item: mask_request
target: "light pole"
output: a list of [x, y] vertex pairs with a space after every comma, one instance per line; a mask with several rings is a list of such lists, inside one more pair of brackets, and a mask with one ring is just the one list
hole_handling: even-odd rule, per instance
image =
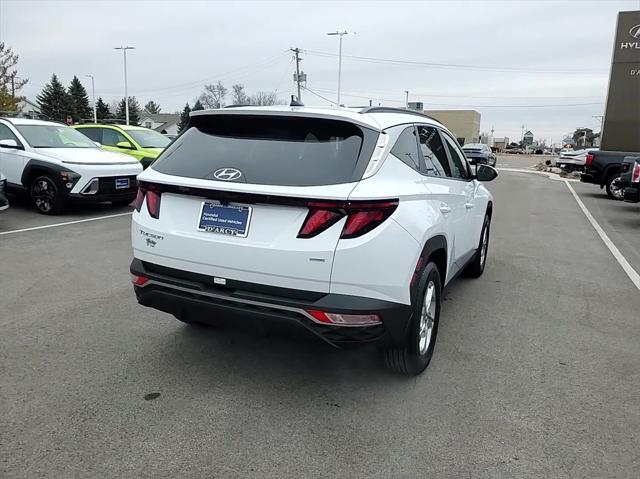
[[404, 91], [406, 96], [405, 103], [405, 108], [407, 108], [408, 110], [409, 104], [409, 92], [410, 91], [406, 90]]
[[126, 56], [127, 50], [134, 49], [136, 47], [128, 46], [123, 46], [119, 47], [115, 47], [114, 49], [123, 51], [124, 71], [125, 106], [125, 115], [126, 125], [129, 125], [129, 112], [128, 103], [127, 80], [127, 67]]
[[93, 109], [94, 123], [97, 123], [97, 113], [96, 104], [95, 91], [94, 76], [90, 74], [86, 74], [85, 76], [91, 78], [92, 92], [93, 105]]
[[[347, 30], [340, 32], [341, 31], [330, 32], [326, 35], [333, 36], [339, 36], [339, 52], [338, 79], [337, 102], [338, 106], [340, 106], [341, 82], [341, 74], [342, 52], [342, 37], [349, 34]], [[355, 32], [352, 33], [355, 34]]]

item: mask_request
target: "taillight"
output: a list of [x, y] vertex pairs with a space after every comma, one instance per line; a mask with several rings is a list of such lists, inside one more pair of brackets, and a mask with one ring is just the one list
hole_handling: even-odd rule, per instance
[[640, 163], [636, 162], [635, 162], [631, 177], [631, 182], [633, 183], [640, 182]]
[[159, 217], [161, 197], [161, 193], [153, 190], [148, 190], [146, 194], [146, 200], [148, 212], [151, 217], [158, 219]]
[[143, 204], [146, 192], [146, 189], [139, 187], [137, 193], [134, 203], [135, 211], [140, 212], [142, 205]]
[[381, 324], [382, 322], [379, 316], [375, 314], [347, 314], [326, 312], [315, 310], [306, 310], [308, 314], [309, 314], [318, 322], [329, 325], [344, 326], [367, 326]]
[[139, 286], [144, 286], [149, 280], [148, 278], [143, 276], [135, 275], [131, 274], [131, 280], [134, 285]]
[[150, 216], [156, 219], [159, 218], [161, 194], [154, 185], [148, 186], [139, 186], [137, 194], [134, 203], [135, 210], [139, 212], [146, 197], [147, 210]]
[[592, 164], [594, 160], [594, 155], [590, 153], [586, 155], [585, 165], [587, 168], [591, 167]]
[[398, 200], [385, 200], [381, 201], [353, 202], [308, 202], [309, 211], [298, 234], [298, 238], [311, 238], [321, 233], [346, 216], [347, 218], [340, 237], [345, 239], [358, 237], [372, 230], [383, 222], [394, 212], [398, 205]]

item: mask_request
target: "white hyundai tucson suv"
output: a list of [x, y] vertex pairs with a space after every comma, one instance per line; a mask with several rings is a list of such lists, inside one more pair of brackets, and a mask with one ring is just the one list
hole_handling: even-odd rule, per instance
[[243, 107], [193, 112], [186, 129], [141, 176], [132, 221], [133, 260], [130, 269], [138, 303], [175, 315], [184, 323], [253, 322], [259, 325], [282, 322], [297, 326], [335, 346], [374, 341], [382, 346], [387, 365], [403, 374], [417, 375], [426, 368], [432, 356], [437, 333], [443, 289], [460, 271], [478, 277], [485, 267], [493, 205], [492, 196], [482, 183], [498, 176], [494, 168], [481, 164], [472, 172], [454, 136], [439, 122], [414, 111], [377, 107], [360, 110], [277, 106], [273, 107]]
[[27, 193], [38, 212], [49, 215], [61, 213], [70, 202], [110, 202], [116, 205], [126, 205], [132, 202], [137, 192], [136, 176], [143, 170], [139, 162], [127, 155], [103, 150], [83, 134], [64, 124], [23, 118], [0, 118], [0, 169], [6, 177], [8, 193]]

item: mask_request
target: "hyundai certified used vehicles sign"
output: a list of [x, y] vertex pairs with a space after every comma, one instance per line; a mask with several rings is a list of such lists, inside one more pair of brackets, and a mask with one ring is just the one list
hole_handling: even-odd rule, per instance
[[210, 201], [204, 201], [202, 205], [198, 226], [198, 230], [202, 231], [222, 234], [240, 237], [247, 237], [248, 230], [252, 208], [248, 206], [224, 205], [218, 202]]

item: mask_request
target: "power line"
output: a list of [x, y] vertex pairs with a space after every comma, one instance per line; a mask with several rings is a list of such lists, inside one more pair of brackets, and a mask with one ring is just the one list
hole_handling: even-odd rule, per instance
[[[531, 105], [491, 105], [469, 104], [432, 103], [428, 101], [427, 105], [443, 106], [466, 107], [491, 108], [534, 108], [557, 107], [567, 107], [586, 106], [603, 105], [604, 102], [573, 103], [565, 104], [553, 104]], [[404, 104], [404, 100], [383, 98], [373, 95], [362, 95], [352, 94], [344, 92], [343, 95], [348, 97], [379, 100], [387, 102], [399, 103]], [[316, 88], [317, 91], [328, 93], [336, 93], [333, 90], [320, 88]]]
[[[541, 69], [528, 68], [506, 67], [484, 66], [476, 65], [454, 64], [406, 60], [390, 59], [350, 55], [343, 55], [343, 57], [351, 60], [371, 63], [394, 64], [420, 66], [432, 68], [477, 71], [502, 72], [551, 74], [585, 74], [602, 73], [608, 71], [605, 69]], [[304, 50], [305, 54], [323, 57], [334, 57], [338, 54], [327, 52], [323, 52], [312, 50]]]
[[[329, 102], [334, 105], [338, 105], [337, 104], [336, 102], [325, 97], [319, 94], [305, 86], [301, 85], [301, 88], [324, 100]], [[331, 92], [334, 93], [336, 92]]]

